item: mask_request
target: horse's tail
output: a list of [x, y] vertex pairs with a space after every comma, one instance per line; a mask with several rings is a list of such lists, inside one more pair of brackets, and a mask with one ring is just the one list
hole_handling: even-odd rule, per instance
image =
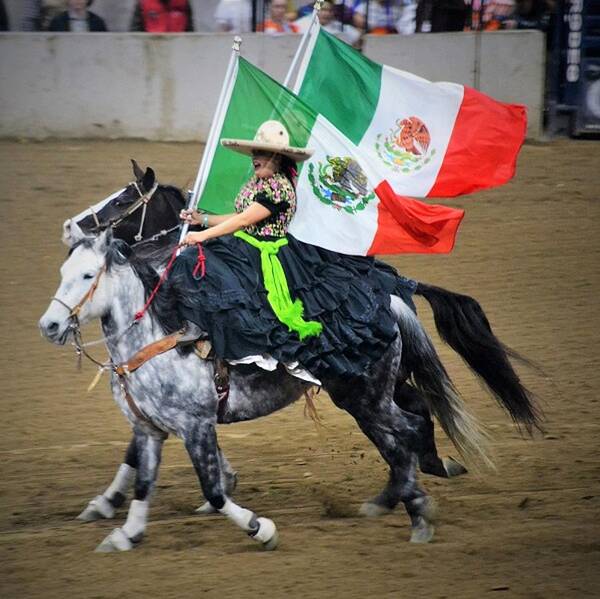
[[447, 435], [464, 458], [471, 462], [473, 459], [482, 461], [492, 468], [493, 464], [486, 452], [487, 444], [487, 437], [477, 421], [468, 411], [439, 357], [429, 337], [414, 313], [399, 299], [393, 302], [393, 307], [398, 319], [402, 340], [402, 370], [404, 375], [410, 376], [412, 383], [423, 395], [431, 413], [436, 417]]
[[415, 294], [424, 297], [431, 306], [438, 332], [443, 341], [458, 353], [468, 365], [486, 384], [496, 401], [506, 410], [517, 426], [523, 425], [531, 435], [534, 427], [540, 429], [540, 413], [532, 393], [521, 384], [519, 377], [509, 361], [509, 356], [532, 366], [536, 367], [513, 350], [502, 344], [492, 331], [490, 324], [480, 304], [473, 298], [419, 282]]

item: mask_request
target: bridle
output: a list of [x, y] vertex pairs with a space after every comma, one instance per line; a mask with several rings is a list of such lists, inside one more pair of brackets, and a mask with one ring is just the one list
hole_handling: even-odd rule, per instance
[[140, 187], [137, 181], [132, 181], [128, 186], [134, 186], [139, 196], [137, 200], [120, 216], [109, 220], [105, 223], [101, 223], [93, 207], [90, 206], [89, 210], [95, 222], [96, 226], [91, 232], [101, 231], [109, 227], [113, 229], [123, 222], [127, 218], [136, 212], [139, 208], [143, 209], [138, 232], [134, 237], [136, 242], [142, 241], [142, 234], [145, 222], [147, 210], [147, 206], [157, 189], [159, 185], [157, 180], [151, 189], [144, 193]]
[[[77, 304], [73, 308], [56, 296], [52, 297], [50, 301], [56, 301], [66, 308], [69, 312], [68, 318], [69, 322], [68, 328], [73, 334], [73, 342], [79, 365], [83, 355], [100, 368], [98, 377], [106, 369], [115, 369], [116, 365], [110, 356], [109, 362], [101, 362], [97, 360], [86, 351], [86, 346], [94, 345], [114, 339], [119, 340], [125, 335], [145, 316], [159, 289], [167, 278], [168, 274], [178, 255], [178, 245], [173, 250], [170, 259], [153, 290], [141, 310], [136, 312], [132, 322], [122, 331], [114, 333], [101, 339], [87, 344], [83, 342], [79, 318], [79, 314], [84, 305], [93, 298], [99, 284], [101, 276], [108, 271], [106, 263], [101, 267], [90, 287]], [[197, 270], [201, 272], [201, 279], [205, 275], [205, 257], [200, 244], [198, 244], [198, 261], [193, 275], [197, 274]], [[95, 386], [96, 379], [92, 386]]]
[[72, 307], [61, 299], [55, 296], [51, 298], [51, 301], [56, 301], [69, 311], [68, 319], [69, 321], [68, 329], [73, 333], [73, 344], [80, 364], [82, 354], [99, 367], [105, 368], [108, 365], [99, 361], [89, 354], [85, 349], [86, 345], [83, 341], [80, 326], [79, 315], [83, 307], [87, 302], [91, 301], [98, 287], [101, 277], [107, 270], [106, 263], [100, 269], [89, 289], [77, 303]]

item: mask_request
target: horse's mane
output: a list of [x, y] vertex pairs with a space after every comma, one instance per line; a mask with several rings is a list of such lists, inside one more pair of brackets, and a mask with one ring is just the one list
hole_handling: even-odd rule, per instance
[[174, 185], [168, 184], [161, 184], [158, 186], [166, 191], [174, 193], [177, 196], [181, 199], [182, 203], [186, 204], [186, 199], [184, 194], [182, 190], [178, 187]]
[[[146, 260], [139, 257], [126, 242], [115, 238], [109, 244], [106, 261], [107, 271], [114, 265], [120, 265], [129, 264], [143, 285], [146, 299], [150, 296], [159, 280], [159, 276], [153, 264]], [[165, 288], [161, 287], [150, 305], [149, 309], [165, 334], [170, 334], [182, 327], [183, 322], [177, 311], [174, 299], [170, 294], [165, 292]], [[168, 255], [173, 251], [171, 246]], [[164, 248], [157, 251], [165, 252]]]

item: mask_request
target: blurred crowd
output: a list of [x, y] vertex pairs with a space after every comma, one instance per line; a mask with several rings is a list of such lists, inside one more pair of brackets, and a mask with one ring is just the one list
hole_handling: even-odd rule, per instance
[[[14, 0], [0, 0], [0, 30], [96, 32], [127, 30], [154, 33], [170, 33], [192, 31], [217, 31], [235, 33], [258, 31], [266, 34], [301, 33], [309, 26], [313, 3], [302, 0], [57, 0], [18, 0], [18, 10], [14, 10]], [[340, 36], [350, 44], [358, 45], [362, 34], [409, 34], [420, 32], [462, 31], [476, 29], [492, 30], [505, 29], [546, 29], [556, 0], [333, 0], [324, 2], [319, 16], [321, 24], [325, 29]], [[11, 22], [11, 13], [19, 15], [19, 22]]]

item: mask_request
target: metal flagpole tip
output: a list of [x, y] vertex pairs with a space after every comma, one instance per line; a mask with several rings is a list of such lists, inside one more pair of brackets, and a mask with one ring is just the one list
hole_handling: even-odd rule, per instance
[[239, 36], [235, 36], [234, 38], [233, 45], [232, 49], [237, 52], [240, 52], [240, 48], [242, 43], [242, 38]]

